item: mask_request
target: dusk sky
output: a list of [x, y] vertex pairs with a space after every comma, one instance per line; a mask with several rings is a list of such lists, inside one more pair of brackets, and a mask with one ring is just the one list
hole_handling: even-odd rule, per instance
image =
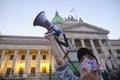
[[84, 22], [97, 26], [110, 31], [109, 35], [107, 36], [111, 39], [116, 39], [120, 38], [120, 0], [0, 0], [0, 30], [1, 34], [0, 35], [8, 35], [33, 36], [38, 36], [43, 37], [45, 32], [47, 31], [45, 28], [36, 26], [36, 27], [33, 26], [33, 22], [38, 13], [42, 11], [45, 11], [45, 14], [49, 21], [54, 17], [56, 10], [57, 10], [60, 16], [64, 18], [66, 17], [67, 18], [69, 14], [70, 16], [70, 11], [74, 8], [74, 10], [76, 14], [74, 14], [74, 12], [71, 13], [74, 17], [75, 15], [79, 18], [81, 17]]

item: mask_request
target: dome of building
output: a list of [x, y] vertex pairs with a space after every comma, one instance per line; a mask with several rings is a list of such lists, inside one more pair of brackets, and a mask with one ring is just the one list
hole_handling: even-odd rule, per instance
[[60, 16], [59, 15], [57, 11], [56, 11], [55, 15], [52, 20], [51, 22], [54, 24], [63, 23], [65, 22], [63, 18]]

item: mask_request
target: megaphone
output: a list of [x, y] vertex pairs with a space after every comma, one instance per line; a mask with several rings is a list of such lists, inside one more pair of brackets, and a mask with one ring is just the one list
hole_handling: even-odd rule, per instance
[[51, 23], [50, 23], [48, 19], [46, 18], [45, 13], [44, 11], [41, 11], [36, 17], [33, 23], [34, 26], [41, 26], [45, 28], [49, 31], [51, 31], [57, 36], [59, 36], [63, 31], [63, 30]]

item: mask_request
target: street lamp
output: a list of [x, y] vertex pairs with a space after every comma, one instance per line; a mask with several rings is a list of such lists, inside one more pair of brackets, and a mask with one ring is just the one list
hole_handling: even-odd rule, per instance
[[52, 70], [51, 66], [52, 62], [52, 54], [50, 52], [50, 62], [49, 73], [49, 80], [52, 80]]
[[52, 70], [51, 65], [50, 63], [49, 74], [49, 80], [52, 80]]

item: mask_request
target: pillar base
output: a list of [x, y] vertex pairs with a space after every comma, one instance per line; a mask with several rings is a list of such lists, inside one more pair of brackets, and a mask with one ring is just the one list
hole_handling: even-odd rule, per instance
[[27, 76], [27, 74], [23, 74], [23, 77], [26, 78]]

